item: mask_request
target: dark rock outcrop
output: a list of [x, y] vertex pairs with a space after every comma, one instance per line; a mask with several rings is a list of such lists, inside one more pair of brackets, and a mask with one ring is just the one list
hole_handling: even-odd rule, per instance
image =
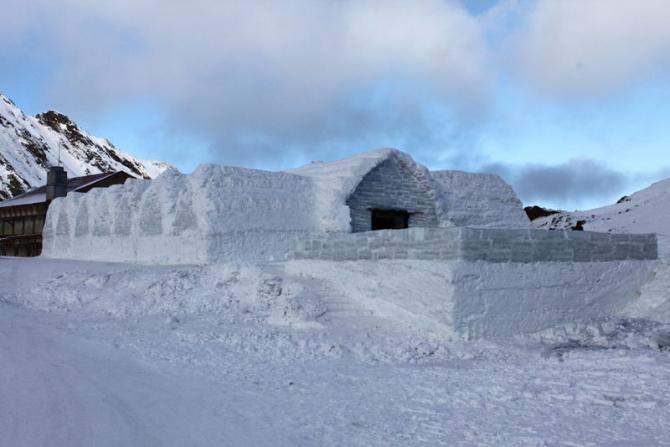
[[524, 208], [524, 210], [529, 219], [532, 221], [539, 218], [548, 216], [550, 215], [557, 214], [561, 211], [541, 207], [539, 206], [535, 205], [533, 206], [528, 206]]

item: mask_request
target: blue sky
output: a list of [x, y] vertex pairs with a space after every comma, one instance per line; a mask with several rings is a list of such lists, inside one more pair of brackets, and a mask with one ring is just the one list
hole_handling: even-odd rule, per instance
[[524, 202], [571, 209], [601, 205], [670, 174], [670, 11], [665, 0], [478, 0], [357, 1], [215, 2], [197, 0], [187, 3], [152, 0], [84, 2], [80, 0], [46, 1], [3, 0], [9, 13], [0, 29], [0, 90], [30, 114], [54, 108], [69, 115], [90, 132], [139, 157], [166, 160], [186, 172], [205, 161], [279, 170], [313, 160], [327, 160], [378, 147], [399, 147], [432, 168], [498, 172], [514, 186]]

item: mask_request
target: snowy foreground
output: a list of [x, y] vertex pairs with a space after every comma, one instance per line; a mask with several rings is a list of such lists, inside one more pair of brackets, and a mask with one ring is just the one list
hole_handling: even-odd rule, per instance
[[[155, 267], [0, 257], [0, 444], [21, 446], [130, 445], [524, 445], [670, 445], [670, 308], [667, 294], [670, 277], [667, 265], [659, 266], [656, 277], [621, 315], [587, 324], [564, 326], [513, 339], [463, 340], [451, 333], [422, 304], [440, 279], [430, 263], [386, 264], [387, 277], [370, 264], [325, 262], [282, 266], [292, 277], [280, 277], [276, 266]], [[379, 299], [369, 300], [374, 289]]]

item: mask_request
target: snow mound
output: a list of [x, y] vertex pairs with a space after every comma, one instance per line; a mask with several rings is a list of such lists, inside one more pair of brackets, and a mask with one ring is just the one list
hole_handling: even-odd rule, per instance
[[387, 261], [296, 261], [265, 263], [228, 263], [194, 266], [145, 266], [74, 261], [65, 262], [40, 259], [7, 262], [0, 280], [7, 281], [14, 275], [21, 275], [23, 280], [4, 293], [11, 302], [41, 309], [90, 313], [121, 318], [159, 316], [169, 321], [183, 321], [193, 317], [220, 318], [230, 325], [233, 339], [240, 322], [260, 328], [261, 333], [286, 328], [289, 339], [296, 336], [295, 330], [315, 331], [315, 338], [351, 350], [361, 342], [367, 351], [388, 352], [388, 340], [404, 340], [411, 345], [420, 342], [440, 346], [453, 340], [511, 337], [521, 333], [530, 333], [560, 324], [613, 315], [631, 301], [648, 275], [651, 266], [644, 262], [587, 263], [577, 266], [570, 263], [503, 264], [475, 262]]
[[[435, 309], [450, 305], [443, 293], [444, 266], [421, 263], [413, 265], [389, 264], [344, 265], [340, 263], [313, 264], [300, 262], [253, 264], [240, 263], [199, 266], [137, 266], [121, 264], [43, 260], [12, 260], [0, 273], [2, 282], [15, 275], [22, 275], [22, 281], [0, 293], [0, 301], [42, 310], [132, 321], [149, 318], [161, 320], [190, 344], [214, 343], [235, 351], [282, 359], [351, 356], [366, 361], [419, 361], [447, 356], [453, 349], [448, 346], [455, 338], [450, 323]], [[202, 330], [199, 322], [207, 322]], [[30, 261], [32, 268], [25, 268]]]

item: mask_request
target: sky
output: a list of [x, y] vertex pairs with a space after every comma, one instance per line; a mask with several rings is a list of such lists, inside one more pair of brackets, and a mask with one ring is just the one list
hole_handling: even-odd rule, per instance
[[567, 209], [583, 209], [605, 204], [670, 175], [670, 10], [667, 0], [396, 0], [192, 1], [149, 0], [0, 0], [3, 15], [0, 35], [0, 90], [29, 114], [54, 109], [65, 113], [94, 135], [108, 138], [118, 147], [140, 158], [165, 160], [187, 173], [201, 163], [217, 163], [277, 170], [317, 160], [331, 160], [379, 147], [397, 147], [432, 169], [454, 169], [497, 173], [511, 183], [524, 203]]

